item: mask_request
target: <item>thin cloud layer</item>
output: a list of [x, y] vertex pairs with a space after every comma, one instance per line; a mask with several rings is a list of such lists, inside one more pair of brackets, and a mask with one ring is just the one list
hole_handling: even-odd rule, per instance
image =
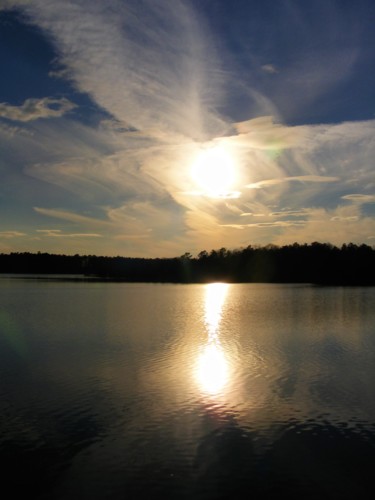
[[26, 236], [26, 233], [24, 233], [17, 231], [1, 231], [0, 234], [0, 238], [10, 239], [19, 237]]
[[245, 187], [251, 189], [258, 189], [276, 185], [281, 183], [293, 181], [304, 182], [316, 182], [320, 183], [329, 182], [335, 182], [339, 180], [337, 177], [328, 177], [316, 175], [300, 175], [302, 176], [286, 177], [278, 179], [268, 179], [254, 183], [246, 185]]
[[344, 196], [343, 195], [342, 199], [351, 201], [358, 204], [373, 203], [375, 203], [375, 195], [357, 194], [349, 194]]
[[222, 132], [223, 123], [210, 109], [219, 90], [219, 75], [215, 62], [215, 52], [203, 35], [204, 31], [185, 1], [175, 0], [172, 10], [169, 2], [161, 0], [136, 2], [130, 1], [126, 2], [114, 1], [104, 5], [100, 2], [54, 0], [48, 3], [36, 0], [24, 10], [32, 22], [51, 33], [61, 55], [61, 63], [75, 86], [81, 91], [89, 94], [93, 100], [119, 120], [139, 130], [149, 130], [155, 129], [177, 136], [181, 134], [191, 137], [201, 137]]
[[56, 238], [97, 238], [102, 236], [100, 234], [92, 233], [63, 233], [61, 230], [57, 229], [48, 229], [44, 230], [37, 230], [37, 233], [39, 233], [44, 236]]

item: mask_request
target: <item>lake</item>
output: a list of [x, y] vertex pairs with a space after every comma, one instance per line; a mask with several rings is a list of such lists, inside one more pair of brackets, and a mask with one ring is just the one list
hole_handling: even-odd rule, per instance
[[237, 499], [248, 498], [329, 499], [374, 498], [375, 429], [375, 288], [318, 287], [307, 285], [235, 284], [181, 285], [116, 283], [2, 276], [0, 282], [0, 442], [3, 491], [10, 485], [13, 496], [53, 499]]

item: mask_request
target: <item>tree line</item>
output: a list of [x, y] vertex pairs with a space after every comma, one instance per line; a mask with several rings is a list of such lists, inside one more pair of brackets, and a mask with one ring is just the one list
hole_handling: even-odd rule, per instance
[[203, 250], [195, 258], [189, 253], [173, 258], [150, 258], [110, 257], [90, 255], [61, 255], [45, 253], [20, 253], [0, 254], [0, 273], [82, 275], [92, 278], [118, 280], [133, 282], [155, 282], [202, 283], [214, 281], [280, 283], [306, 283], [344, 285], [375, 285], [375, 249], [367, 245], [345, 244], [339, 247], [326, 243], [305, 244], [254, 246], [249, 245], [245, 248], [230, 250], [224, 248], [208, 251]]

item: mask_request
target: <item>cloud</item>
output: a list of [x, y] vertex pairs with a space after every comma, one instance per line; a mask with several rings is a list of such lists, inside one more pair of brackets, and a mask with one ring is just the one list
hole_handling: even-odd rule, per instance
[[[126, 149], [111, 153], [110, 143], [103, 147], [108, 151], [101, 150], [98, 143], [91, 148], [87, 148], [87, 142], [82, 144], [81, 151], [72, 144], [66, 144], [65, 159], [59, 162], [48, 161], [31, 165], [25, 169], [28, 175], [59, 186], [70, 191], [86, 201], [106, 204], [120, 202], [126, 197], [130, 199], [134, 197], [156, 197], [157, 193], [161, 188], [151, 177], [147, 178], [139, 169], [138, 153]], [[95, 140], [95, 135], [103, 141], [105, 134], [94, 134], [90, 140]], [[77, 136], [71, 140], [78, 140], [82, 131], [76, 130]], [[122, 146], [129, 144], [124, 137]]]
[[350, 194], [342, 196], [342, 199], [350, 201], [357, 204], [375, 203], [375, 195], [357, 194]]
[[5, 103], [0, 103], [0, 117], [14, 121], [27, 122], [37, 120], [43, 118], [55, 118], [60, 117], [76, 107], [72, 102], [65, 98], [56, 99], [50, 98], [46, 98], [38, 99], [30, 98], [25, 100], [23, 104], [19, 106], [12, 105]]
[[359, 205], [338, 206], [331, 210], [323, 208], [318, 208], [311, 210], [309, 216], [303, 226], [294, 228], [289, 228], [286, 241], [286, 234], [280, 234], [272, 241], [277, 244], [284, 244], [288, 242], [310, 243], [316, 241], [329, 242], [336, 245], [351, 242], [359, 244], [364, 242], [375, 233], [375, 221], [373, 217], [368, 217], [361, 214]]
[[350, 222], [357, 221], [359, 220], [359, 216], [349, 216], [345, 217], [341, 216], [334, 216], [329, 220], [334, 221], [340, 221], [338, 222], [344, 221], [348, 221]]
[[85, 216], [68, 211], [55, 209], [51, 209], [38, 207], [34, 207], [35, 212], [47, 216], [52, 217], [70, 222], [91, 226], [111, 226], [111, 222], [106, 220], [98, 219], [91, 217]]
[[[336, 238], [335, 229], [346, 242], [361, 237], [366, 240], [374, 231], [369, 224], [369, 217], [359, 232], [353, 224], [355, 216], [359, 224], [363, 217], [360, 213], [342, 213], [338, 210], [345, 202], [343, 189], [357, 178], [358, 172], [352, 165], [359, 162], [358, 157], [350, 159], [354, 143], [362, 138], [361, 158], [362, 177], [368, 184], [373, 176], [371, 158], [372, 143], [366, 139], [374, 124], [358, 123], [352, 128], [352, 138], [348, 139], [344, 130], [349, 124], [314, 127], [287, 127], [265, 118], [248, 123], [243, 132], [254, 135], [249, 144], [240, 133], [224, 137], [202, 144], [187, 140], [174, 144], [161, 143], [138, 132], [116, 131], [116, 127], [97, 130], [90, 141], [110, 145], [114, 152], [103, 154], [105, 147], [97, 154], [95, 148], [82, 148], [79, 141], [72, 149], [72, 139], [60, 134], [56, 137], [56, 148], [63, 142], [73, 158], [63, 162], [38, 164], [28, 167], [27, 172], [36, 178], [55, 184], [76, 194], [94, 216], [83, 215], [84, 208], [73, 210], [38, 208], [37, 213], [57, 218], [79, 226], [79, 233], [106, 232], [103, 241], [112, 241], [112, 251], [121, 255], [117, 245], [121, 245], [126, 254], [141, 255], [167, 255], [170, 251], [178, 255], [187, 249], [193, 252], [206, 248], [225, 246], [237, 247], [253, 242], [264, 244], [274, 241], [286, 243], [296, 240], [303, 242], [303, 238], [332, 240]], [[218, 144], [228, 149], [235, 157], [241, 197], [229, 200], [211, 199], [200, 195], [194, 196], [185, 194], [195, 187], [189, 172], [196, 156], [203, 147], [214, 147]], [[268, 153], [272, 133], [287, 146], [277, 158], [270, 157]], [[75, 127], [75, 137], [90, 137], [83, 127]], [[242, 214], [258, 219], [244, 224]], [[318, 210], [323, 210], [324, 216], [317, 220]], [[331, 209], [323, 208], [329, 202]], [[234, 233], [233, 228], [242, 229]]]
[[10, 137], [11, 138], [15, 138], [13, 137], [21, 135], [28, 136], [32, 136], [32, 132], [18, 126], [9, 125], [4, 123], [0, 123], [0, 133], [2, 133]]
[[283, 221], [277, 220], [279, 221], [268, 222], [264, 222], [245, 224], [224, 224], [223, 227], [229, 227], [238, 229], [251, 228], [286, 228], [295, 226], [298, 227], [306, 225], [306, 221], [292, 221], [294, 220], [287, 221]]
[[224, 130], [226, 124], [213, 110], [221, 93], [220, 65], [216, 50], [199, 19], [189, 7], [188, 3], [181, 0], [175, 0], [172, 10], [169, 2], [164, 0], [144, 1], [144, 8], [148, 15], [139, 15], [139, 4], [131, 2], [111, 2], [112, 9], [96, 1], [70, 2], [55, 0], [48, 2], [36, 0], [23, 8], [29, 18], [52, 36], [61, 56], [60, 65], [78, 90], [89, 94], [94, 101], [118, 120], [129, 124], [138, 130], [162, 130], [176, 137], [181, 135], [192, 138], [212, 137]]
[[[264, 244], [273, 243], [279, 245], [290, 244], [294, 242], [302, 243], [311, 243], [315, 241], [328, 242], [339, 246], [345, 243], [351, 242], [359, 244], [370, 240], [375, 232], [375, 222], [373, 218], [361, 216], [359, 205], [351, 205], [347, 206], [340, 206], [332, 210], [321, 208], [310, 209], [305, 215], [303, 220], [290, 219], [286, 220], [266, 220], [244, 224], [227, 224], [224, 229], [231, 231], [227, 236], [228, 240], [242, 241], [244, 245], [248, 241]], [[251, 238], [246, 237], [251, 233]]]
[[[348, 240], [374, 234], [369, 218], [358, 211], [343, 211], [343, 207], [369, 203], [374, 184], [373, 170], [375, 121], [297, 126], [285, 125], [274, 101], [223, 66], [222, 57], [204, 21], [182, 0], [173, 1], [157, 0], [139, 2], [95, 1], [36, 0], [24, 3], [23, 14], [41, 29], [55, 46], [60, 71], [49, 76], [65, 78], [79, 91], [88, 94], [96, 105], [109, 115], [97, 125], [84, 125], [65, 115], [75, 105], [66, 100], [29, 99], [21, 106], [2, 105], [3, 117], [23, 122], [22, 127], [29, 135], [20, 135], [16, 129], [0, 130], [1, 147], [5, 152], [0, 162], [5, 165], [12, 153], [16, 167], [9, 174], [35, 208], [31, 218], [53, 217], [68, 224], [68, 229], [37, 233], [52, 241], [63, 237], [97, 238], [97, 248], [118, 253], [131, 251], [135, 255], [153, 255], [222, 246], [239, 246], [250, 243], [286, 242], [301, 237], [327, 238], [335, 230]], [[220, 148], [233, 158], [237, 181], [230, 192], [239, 196], [229, 199], [207, 196], [191, 176], [192, 167], [200, 154], [210, 148]], [[311, 64], [311, 53], [305, 65], [302, 60], [277, 74], [273, 65], [265, 64], [262, 71], [275, 75], [262, 81], [276, 82], [282, 75], [294, 76], [288, 90], [288, 100], [303, 101], [311, 96], [294, 95], [297, 79], [316, 96], [323, 91], [326, 73], [333, 73], [330, 63], [337, 53], [329, 52], [322, 70]], [[240, 113], [229, 112], [227, 90], [233, 95], [238, 88], [249, 97], [250, 107], [240, 99]], [[340, 56], [341, 75], [330, 74], [328, 88], [345, 75], [344, 58]], [[60, 120], [46, 121], [36, 119], [54, 114]], [[15, 191], [12, 202], [16, 207], [22, 196]], [[355, 57], [354, 52], [347, 69], [349, 74]], [[234, 235], [233, 227], [242, 229]], [[139, 15], [140, 4], [145, 8]]]
[[266, 73], [271, 74], [275, 74], [279, 72], [277, 68], [272, 64], [266, 64], [262, 66], [261, 65], [261, 69]]
[[0, 238], [10, 239], [15, 238], [26, 236], [26, 234], [18, 231], [0, 231]]
[[51, 237], [64, 238], [98, 238], [102, 237], [102, 235], [95, 233], [65, 233], [60, 230], [52, 229], [50, 230], [35, 230], [43, 236]]
[[116, 231], [122, 234], [128, 234], [132, 237], [139, 236], [142, 238], [154, 238], [157, 234], [157, 238], [165, 241], [174, 238], [184, 230], [184, 222], [178, 210], [174, 211], [170, 209], [168, 200], [161, 200], [152, 202], [146, 201], [137, 201], [126, 203], [119, 207], [112, 209], [108, 209], [107, 214], [108, 218], [116, 227]]
[[301, 127], [294, 127], [286, 126], [281, 123], [275, 123], [272, 116], [263, 116], [233, 124], [237, 134], [229, 138], [230, 142], [235, 144], [241, 146], [263, 150], [286, 149], [295, 146], [304, 138], [305, 130]]
[[269, 179], [250, 184], [249, 184], [244, 187], [251, 189], [260, 189], [260, 188], [272, 186], [287, 182], [295, 181], [300, 182], [324, 183], [329, 182], [336, 182], [340, 179], [336, 177], [331, 177], [315, 175], [306, 175], [302, 176], [287, 177], [276, 179]]
[[286, 210], [277, 212], [273, 212], [268, 215], [271, 217], [305, 217], [309, 214], [309, 210], [305, 209], [300, 209], [302, 210]]

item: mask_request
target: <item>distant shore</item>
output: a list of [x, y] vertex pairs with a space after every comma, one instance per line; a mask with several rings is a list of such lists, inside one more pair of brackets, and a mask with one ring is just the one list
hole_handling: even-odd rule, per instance
[[55, 275], [74, 280], [90, 279], [131, 282], [205, 283], [215, 281], [223, 281], [237, 283], [307, 283], [327, 285], [357, 285], [370, 286], [375, 285], [375, 249], [367, 245], [344, 244], [340, 248], [327, 243], [315, 243], [308, 244], [296, 244], [281, 246], [269, 245], [262, 247], [247, 246], [246, 248], [231, 250], [224, 248], [218, 250], [202, 251], [195, 257], [188, 253], [176, 258], [151, 258], [111, 257], [88, 255], [66, 255], [43, 253], [18, 253], [0, 254], [0, 274], [46, 275], [51, 278]]

